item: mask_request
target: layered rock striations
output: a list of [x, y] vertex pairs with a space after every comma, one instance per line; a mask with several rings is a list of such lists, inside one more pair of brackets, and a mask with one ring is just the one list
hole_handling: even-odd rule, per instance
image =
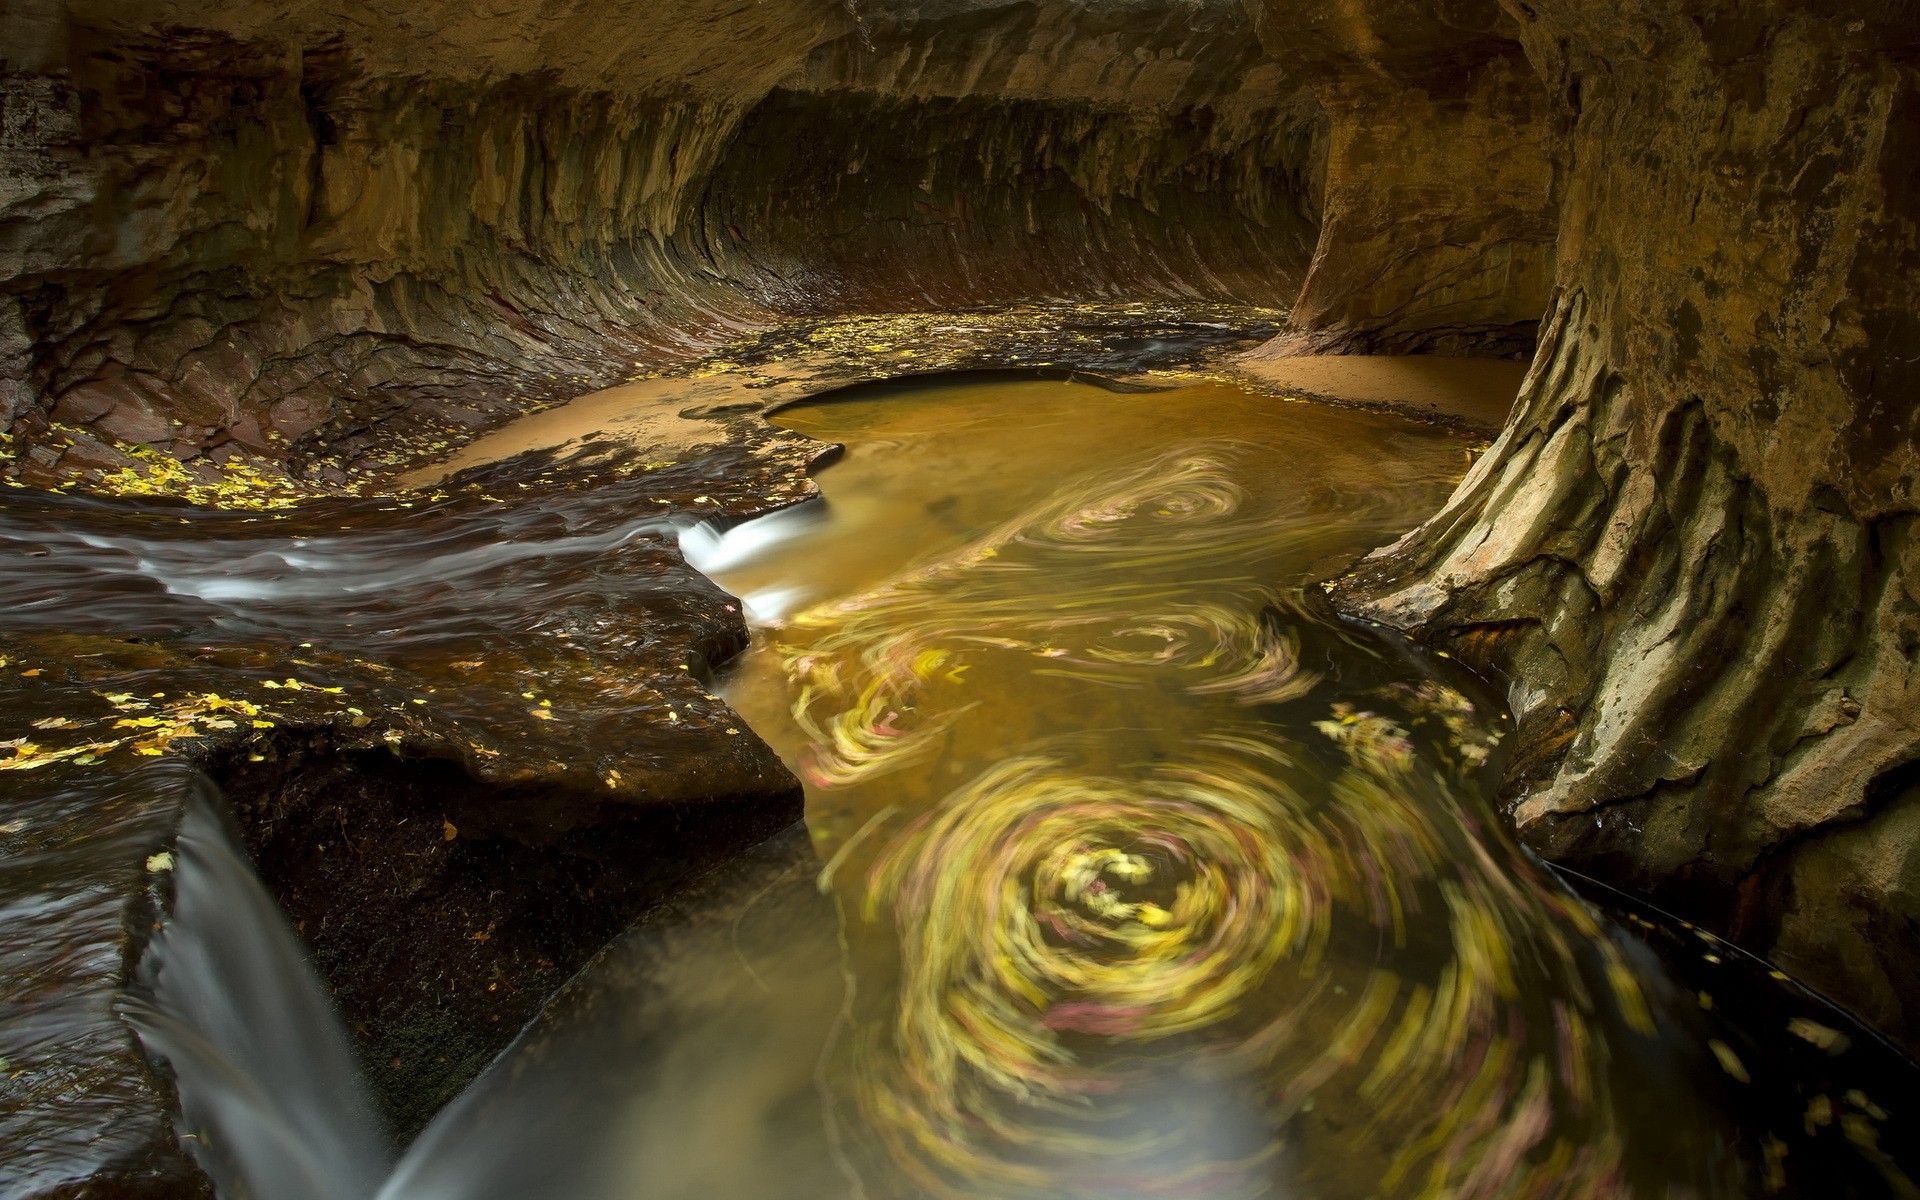
[[6, 419], [31, 441], [49, 419], [97, 436], [58, 462], [45, 446], [25, 464], [29, 480], [116, 461], [110, 442], [149, 444], [185, 460], [243, 451], [299, 460], [327, 450], [350, 462], [412, 427], [462, 432], [655, 366], [783, 315], [964, 304], [1095, 293], [1284, 303], [1297, 287], [1313, 237], [1318, 115], [1262, 56], [1236, 5], [932, 4], [875, 14], [795, 0], [722, 13], [703, 5], [578, 4], [554, 14], [430, 5], [395, 15], [362, 5], [78, 5], [10, 16], [9, 44], [40, 47], [7, 67], [6, 192], [0, 199], [0, 346], [6, 357]]
[[1551, 286], [1558, 206], [1561, 120], [1524, 57], [1511, 19], [1491, 0], [1368, 0], [1336, 6], [1308, 6], [1285, 0], [1252, 3], [1263, 47], [1313, 95], [1327, 122], [1320, 237], [1287, 327], [1261, 354], [1272, 356], [1355, 353], [1522, 357], [1530, 353]]
[[1920, 1040], [1915, 932], [1920, 922], [1920, 864], [1915, 857], [1920, 751], [1920, 415], [1913, 288], [1920, 259], [1920, 77], [1913, 66], [1920, 22], [1895, 6], [1693, 2], [1627, 5], [1578, 0], [1513, 4], [1530, 57], [1573, 123], [1554, 299], [1531, 376], [1506, 432], [1441, 514], [1366, 566], [1345, 594], [1365, 612], [1462, 647], [1509, 678], [1524, 749], [1513, 810], [1524, 836], [1549, 857], [1653, 895], [1827, 989], [1911, 1046]]
[[0, 17], [0, 402], [24, 480], [112, 467], [131, 443], [195, 462], [239, 453], [367, 466], [409, 430], [471, 431], [788, 317], [1114, 295], [1292, 306], [1288, 326], [1265, 353], [1524, 353], [1541, 346], [1510, 427], [1442, 513], [1341, 585], [1359, 611], [1435, 638], [1506, 676], [1522, 732], [1513, 814], [1533, 845], [1556, 860], [1644, 891], [1768, 954], [1915, 1045], [1920, 626], [1915, 379], [1920, 22], [1893, 3], [1700, 0], [1249, 0], [776, 0], [724, 8], [698, 0], [453, 3], [22, 0]]

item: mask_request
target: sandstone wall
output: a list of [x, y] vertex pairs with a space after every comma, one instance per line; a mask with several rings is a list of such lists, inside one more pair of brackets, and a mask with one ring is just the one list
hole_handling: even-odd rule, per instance
[[[1237, 5], [1143, 6], [955, 2], [891, 7], [885, 17], [799, 0], [723, 13], [691, 1], [669, 5], [593, 3], [479, 15], [465, 6], [101, 4], [9, 10], [9, 44], [38, 48], [7, 63], [4, 192], [0, 192], [0, 357], [7, 419], [30, 437], [49, 418], [190, 459], [245, 449], [299, 459], [323, 448], [351, 459], [414, 427], [478, 428], [533, 404], [601, 386], [785, 314], [1082, 295], [1191, 296], [1283, 305], [1297, 288], [1312, 241], [1320, 117], [1263, 57]], [[26, 477], [114, 461], [111, 449], [85, 443], [63, 464], [36, 449]]]
[[1491, 0], [1361, 0], [1337, 6], [1304, 5], [1286, 0], [1253, 0], [1260, 36], [1271, 57], [1308, 88], [1324, 111], [1329, 125], [1319, 243], [1285, 329], [1262, 353], [1272, 356], [1324, 353], [1425, 353], [1523, 358], [1530, 353], [1552, 284], [1563, 123], [1522, 53], [1517, 28]]
[[1510, 4], [1533, 62], [1574, 123], [1555, 294], [1532, 373], [1508, 430], [1440, 515], [1366, 567], [1347, 594], [1367, 612], [1401, 626], [1419, 626], [1509, 677], [1524, 750], [1513, 812], [1526, 837], [1551, 858], [1649, 893], [1803, 975], [1906, 1041], [1920, 1044], [1915, 938], [1920, 926], [1920, 871], [1913, 840], [1920, 747], [1920, 413], [1914, 283], [1920, 252], [1920, 78], [1913, 65], [1920, 21], [1894, 5], [1531, 0]]
[[[873, 92], [817, 94], [776, 92], [753, 111], [714, 180], [703, 218], [726, 242], [733, 270], [761, 281], [756, 294], [791, 312], [959, 306], [988, 298], [1048, 295], [1118, 298], [1164, 295], [1283, 304], [1313, 245], [1313, 224], [1302, 196], [1318, 116], [1307, 107], [1278, 120], [1272, 108], [1239, 117], [1201, 106], [1146, 112], [972, 98], [903, 99]], [[783, 180], [779, 189], [754, 185], [761, 176]]]

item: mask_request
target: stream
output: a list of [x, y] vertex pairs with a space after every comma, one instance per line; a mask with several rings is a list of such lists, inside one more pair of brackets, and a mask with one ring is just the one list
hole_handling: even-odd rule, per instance
[[[1184, 1198], [1908, 1196], [1916, 1087], [1910, 1063], [1808, 992], [1708, 935], [1544, 867], [1507, 833], [1496, 797], [1510, 727], [1499, 697], [1458, 663], [1332, 613], [1314, 586], [1440, 506], [1477, 449], [1456, 433], [1389, 414], [1280, 399], [1209, 381], [1150, 392], [1056, 379], [974, 375], [856, 387], [780, 411], [773, 424], [846, 451], [817, 477], [825, 498], [739, 524], [673, 528], [687, 561], [743, 602], [754, 640], [714, 686], [805, 783], [806, 821], [702, 878], [607, 945], [397, 1159], [352, 1072], [351, 1041], [210, 797], [197, 800], [181, 839], [175, 916], [148, 957], [149, 998], [128, 1015], [175, 1074], [201, 1156], [230, 1200], [480, 1200], [550, 1196], [581, 1200], [959, 1200]], [[182, 606], [251, 603], [258, 627], [315, 597], [411, 585], [439, 564], [279, 575], [269, 604], [189, 552], [166, 569]], [[639, 516], [571, 528], [558, 554], [597, 563], [664, 529]], [[476, 549], [458, 607], [485, 607], [486, 575], [519, 570], [508, 556]], [[351, 631], [357, 649], [412, 635], [379, 621]], [[131, 551], [94, 534], [67, 559]]]

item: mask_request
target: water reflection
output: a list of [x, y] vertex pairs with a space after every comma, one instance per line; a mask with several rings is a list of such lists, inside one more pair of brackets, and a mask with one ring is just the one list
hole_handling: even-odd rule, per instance
[[1142, 395], [1054, 381], [975, 381], [862, 391], [788, 411], [782, 425], [849, 448], [821, 480], [828, 503], [761, 523], [681, 534], [682, 546], [736, 595], [761, 598], [756, 644], [725, 685], [726, 696], [808, 781], [808, 820], [612, 944], [420, 1138], [377, 1194], [390, 1200], [528, 1198], [969, 1200], [1308, 1197], [1480, 1198], [1913, 1194], [1900, 1163], [1913, 1081], [1905, 1062], [1710, 941], [1620, 908], [1676, 961], [1706, 944], [1718, 1001], [1692, 972], [1683, 988], [1641, 941], [1602, 917], [1508, 839], [1490, 802], [1507, 724], [1475, 679], [1317, 605], [1311, 584], [1434, 508], [1466, 465], [1466, 448], [1444, 431], [1378, 415], [1290, 404], [1212, 384]]
[[1007, 382], [876, 392], [788, 411], [781, 423], [849, 450], [822, 478], [830, 519], [719, 548], [709, 563], [729, 589], [749, 596], [799, 577], [828, 595], [767, 625], [728, 695], [808, 783], [808, 820], [841, 916], [852, 985], [849, 1014], [823, 1072], [829, 1117], [863, 1196], [906, 1197], [1747, 1195], [1763, 1181], [1719, 1098], [1729, 1074], [1689, 1035], [1693, 1005], [1501, 833], [1488, 801], [1504, 723], [1473, 685], [1315, 607], [1299, 588], [1318, 573], [1394, 536], [1436, 505], [1466, 462], [1447, 433], [1375, 415], [1280, 403], [1217, 385], [1121, 396], [1072, 383]]

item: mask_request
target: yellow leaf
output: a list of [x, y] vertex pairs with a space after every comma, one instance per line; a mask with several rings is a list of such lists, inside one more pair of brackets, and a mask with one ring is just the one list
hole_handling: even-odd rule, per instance
[[1750, 1077], [1736, 1053], [1725, 1043], [1717, 1039], [1709, 1039], [1708, 1046], [1724, 1070], [1728, 1075], [1742, 1083], [1751, 1083]]

